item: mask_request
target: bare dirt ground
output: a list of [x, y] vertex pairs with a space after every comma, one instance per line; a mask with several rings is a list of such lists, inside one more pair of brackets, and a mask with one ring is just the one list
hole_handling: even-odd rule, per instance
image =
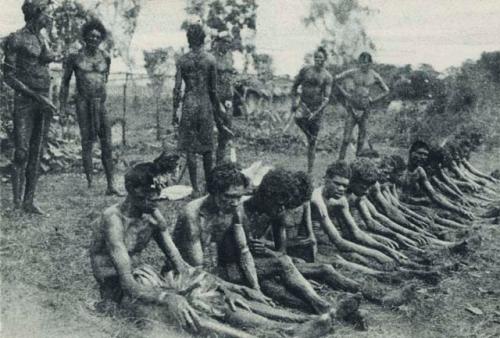
[[[186, 337], [172, 329], [155, 323], [148, 330], [141, 330], [122, 316], [104, 316], [95, 312], [94, 304], [98, 299], [98, 294], [91, 270], [87, 251], [90, 238], [89, 222], [100, 210], [113, 203], [118, 202], [120, 198], [103, 196], [105, 184], [102, 173], [98, 175], [94, 189], [87, 190], [83, 174], [68, 173], [42, 176], [37, 194], [40, 206], [50, 214], [45, 218], [21, 215], [11, 210], [10, 185], [1, 184], [1, 234], [0, 241], [1, 309], [1, 337]], [[479, 224], [476, 231], [482, 238], [482, 244], [476, 251], [464, 257], [449, 258], [458, 263], [458, 270], [445, 276], [439, 285], [431, 286], [416, 282], [418, 286], [417, 297], [410, 303], [395, 309], [386, 309], [365, 303], [361, 307], [368, 315], [370, 329], [366, 332], [359, 332], [348, 326], [338, 326], [331, 337], [500, 337], [500, 225]], [[240, 149], [238, 153], [242, 165], [249, 165], [255, 158], [293, 169], [306, 169], [304, 155]], [[498, 153], [480, 154], [472, 160], [479, 168], [489, 172], [498, 165]], [[334, 159], [329, 153], [319, 153], [314, 176], [316, 183], [320, 182], [327, 164]], [[132, 148], [127, 151], [127, 158], [148, 160], [153, 158], [157, 151]], [[162, 262], [161, 252], [153, 246], [143, 254], [143, 259], [160, 268]], [[165, 214], [172, 222], [175, 218], [175, 211], [183, 202], [174, 202]], [[334, 300], [338, 293], [326, 291], [326, 295]], [[386, 149], [392, 152], [403, 152], [399, 149]]]

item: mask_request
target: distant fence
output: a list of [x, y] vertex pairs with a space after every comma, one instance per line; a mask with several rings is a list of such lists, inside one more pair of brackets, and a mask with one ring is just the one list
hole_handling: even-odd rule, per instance
[[[116, 72], [109, 75], [107, 87], [107, 98], [106, 107], [115, 126], [114, 131], [121, 130], [121, 144], [134, 143], [140, 141], [150, 142], [162, 139], [170, 128], [172, 112], [172, 96], [174, 81], [174, 75], [167, 76], [160, 96], [156, 95], [150, 84], [150, 78], [146, 73]], [[264, 95], [255, 90], [249, 89], [237, 93], [234, 101], [235, 109], [243, 116], [253, 115], [262, 118], [268, 116], [270, 120], [279, 121], [279, 125], [286, 126], [289, 121], [289, 115], [280, 117], [284, 106], [289, 106], [287, 95]], [[13, 108], [13, 91], [0, 79], [0, 113], [3, 119], [9, 119]], [[52, 70], [51, 98], [58, 106], [58, 96], [62, 74], [62, 70]], [[75, 81], [72, 80], [70, 86], [69, 108], [70, 113], [74, 114], [74, 105]], [[140, 139], [134, 139], [138, 135], [129, 135], [133, 138], [129, 139], [128, 130], [146, 130], [146, 135], [140, 135]], [[121, 124], [121, 128], [116, 126]]]

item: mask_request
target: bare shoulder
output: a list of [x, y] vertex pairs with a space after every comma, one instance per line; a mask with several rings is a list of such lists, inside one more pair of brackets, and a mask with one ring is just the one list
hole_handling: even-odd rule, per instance
[[335, 74], [335, 79], [343, 79], [352, 76], [357, 73], [358, 73], [359, 69], [357, 68], [350, 68], [336, 75]]
[[323, 186], [321, 186], [314, 189], [311, 196], [311, 202], [312, 204], [317, 205], [324, 203], [324, 200], [322, 194], [323, 190]]
[[187, 203], [182, 209], [179, 215], [179, 218], [189, 222], [192, 222], [196, 221], [200, 214], [201, 207], [208, 197], [209, 196], [203, 196], [205, 197], [198, 198]]
[[122, 216], [122, 213], [120, 209], [119, 204], [114, 204], [103, 211], [102, 216], [102, 226], [106, 228], [117, 225], [117, 220], [120, 220]]

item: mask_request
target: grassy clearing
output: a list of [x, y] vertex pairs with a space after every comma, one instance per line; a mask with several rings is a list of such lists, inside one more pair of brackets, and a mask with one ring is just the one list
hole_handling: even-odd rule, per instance
[[[37, 195], [39, 203], [51, 216], [44, 218], [21, 215], [11, 211], [10, 188], [8, 184], [1, 185], [1, 233], [0, 242], [1, 305], [1, 337], [180, 337], [185, 336], [161, 325], [154, 325], [151, 330], [141, 331], [121, 316], [107, 317], [96, 314], [92, 305], [99, 299], [87, 254], [91, 231], [89, 222], [95, 214], [110, 204], [118, 202], [118, 198], [103, 196], [105, 184], [102, 173], [96, 180], [95, 188], [87, 190], [83, 174], [69, 173], [42, 177]], [[369, 332], [358, 332], [347, 326], [337, 327], [335, 337], [500, 337], [500, 292], [499, 288], [500, 272], [500, 249], [497, 244], [500, 240], [500, 226], [484, 226], [477, 231], [484, 240], [479, 250], [464, 258], [452, 258], [460, 263], [458, 271], [445, 277], [440, 285], [433, 287], [419, 284], [417, 298], [409, 304], [394, 310], [383, 309], [364, 303], [362, 308], [368, 313], [370, 328]], [[306, 160], [302, 153], [290, 153], [286, 151], [264, 152], [239, 146], [237, 155], [244, 166], [257, 159], [296, 170], [306, 168]], [[123, 159], [127, 162], [150, 159], [157, 153], [150, 123], [142, 123], [141, 128], [130, 128], [130, 139], [135, 146], [123, 152]], [[482, 153], [472, 161], [481, 169], [489, 171], [498, 166], [498, 156]], [[319, 184], [327, 164], [332, 161], [332, 155], [325, 152], [319, 152], [314, 179]], [[143, 255], [142, 259], [158, 267], [162, 264], [160, 251], [152, 245]], [[183, 202], [177, 202], [165, 207], [165, 215], [172, 222], [175, 218], [175, 212]], [[466, 308], [473, 305], [483, 311], [482, 315], [471, 314]], [[392, 149], [380, 147], [379, 152], [402, 152], [402, 149]], [[325, 295], [333, 300], [339, 293], [324, 291]]]

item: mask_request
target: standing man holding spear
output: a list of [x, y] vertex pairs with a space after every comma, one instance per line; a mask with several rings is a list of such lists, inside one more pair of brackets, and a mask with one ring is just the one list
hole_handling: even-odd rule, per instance
[[14, 130], [13, 130], [15, 150], [11, 176], [12, 182], [14, 208], [22, 208], [23, 212], [38, 214], [45, 214], [34, 202], [34, 196], [39, 174], [40, 162], [44, 145], [46, 140], [52, 115], [57, 110], [49, 98], [50, 79], [49, 64], [55, 60], [54, 54], [50, 50], [48, 43], [41, 34], [42, 29], [51, 27], [52, 19], [48, 12], [50, 0], [25, 0], [22, 6], [24, 17], [26, 24], [23, 28], [11, 34], [5, 42], [5, 56], [3, 66], [5, 81], [15, 92], [13, 119]]

